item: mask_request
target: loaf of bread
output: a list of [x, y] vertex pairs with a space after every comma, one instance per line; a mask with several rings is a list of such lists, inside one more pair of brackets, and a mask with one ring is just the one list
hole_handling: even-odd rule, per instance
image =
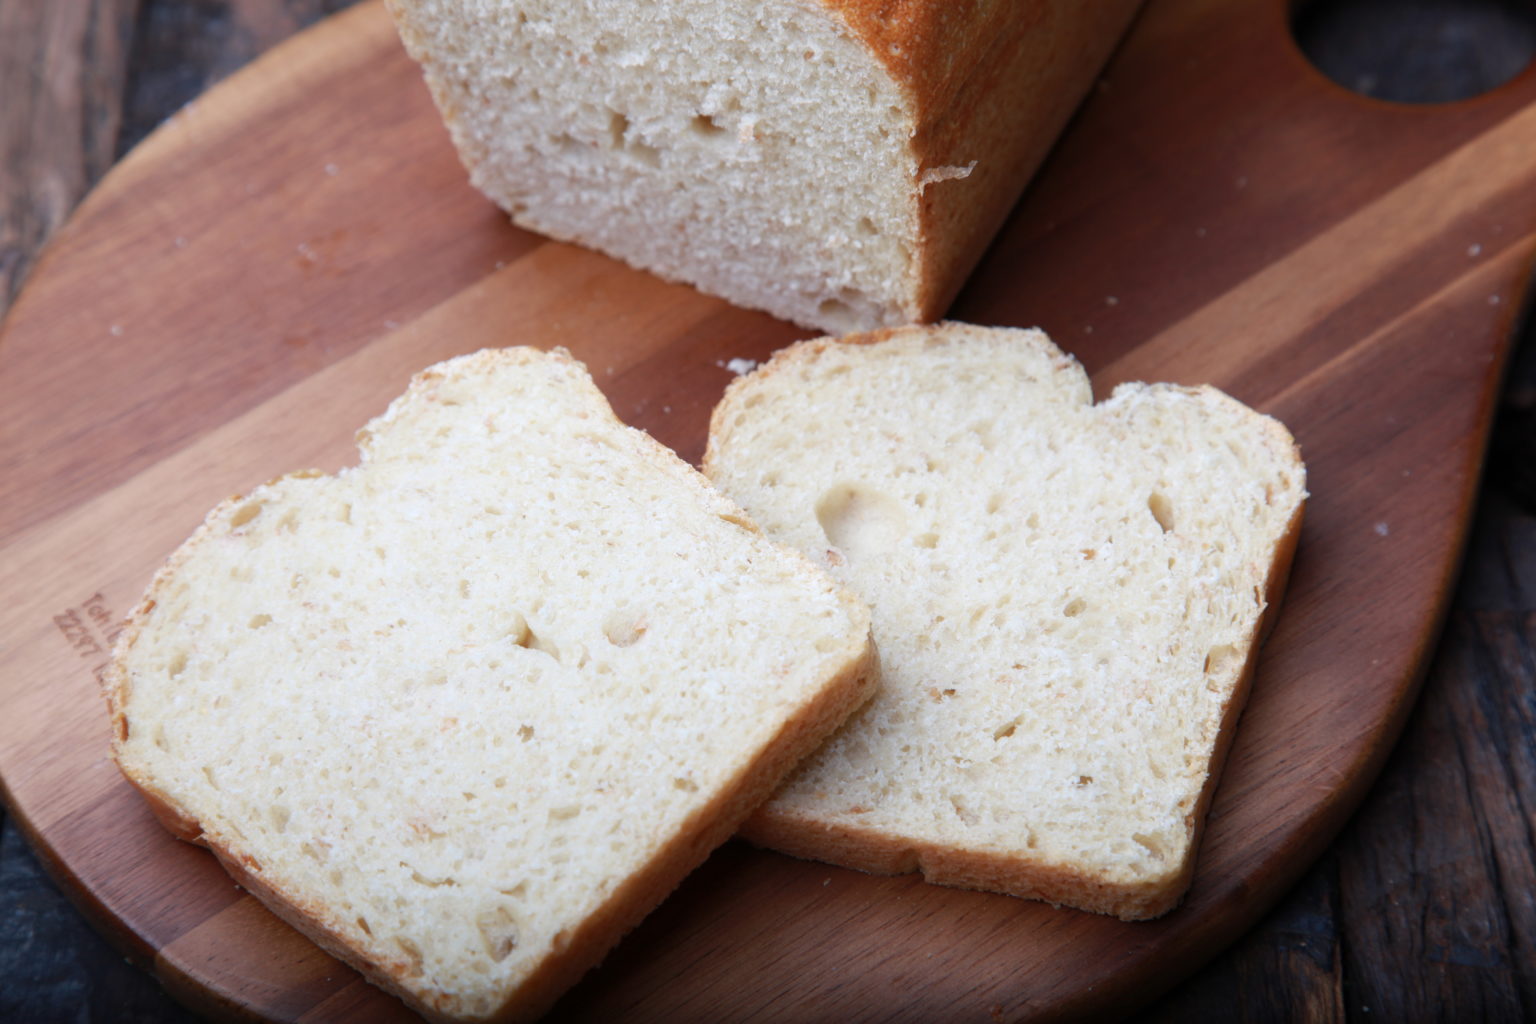
[[1264, 625], [1282, 591], [1305, 503], [1304, 470], [1287, 430], [1210, 387], [1126, 384], [1096, 406], [1083, 370], [1039, 332], [951, 324], [800, 343], [731, 385], [713, 418], [704, 471], [771, 534], [797, 546], [871, 604], [882, 667], [882, 690], [747, 823], [748, 838], [793, 854], [885, 874], [920, 870], [932, 882], [1024, 895], [1133, 920], [1158, 916], [1173, 907], [1189, 885], [1201, 823], [1242, 705]]
[[923, 321], [941, 316], [1027, 182], [1089, 89], [1141, 0], [878, 0], [759, 0], [749, 4], [699, 0], [388, 0], [407, 50], [418, 61], [473, 183], [525, 228], [590, 247], [736, 303], [830, 333]]
[[419, 374], [404, 395], [360, 434], [361, 464], [336, 475], [292, 474], [219, 505], [157, 575], [122, 636], [106, 679], [119, 766], [178, 836], [209, 845], [241, 884], [314, 940], [434, 1020], [514, 1020], [536, 1016], [647, 912], [873, 690], [868, 609], [795, 552], [772, 542], [699, 474], [645, 434], [621, 425], [579, 364], [565, 354], [512, 348], [453, 359]]

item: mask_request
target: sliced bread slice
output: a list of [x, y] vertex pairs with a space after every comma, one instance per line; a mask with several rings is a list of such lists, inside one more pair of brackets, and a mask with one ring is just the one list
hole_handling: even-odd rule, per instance
[[360, 434], [361, 464], [336, 475], [292, 474], [221, 504], [157, 574], [123, 635], [106, 679], [119, 765], [178, 836], [209, 845], [242, 884], [299, 929], [434, 1020], [499, 1020], [535, 1017], [700, 862], [783, 777], [871, 692], [874, 676], [867, 609], [799, 555], [772, 542], [690, 467], [645, 434], [620, 424], [580, 364], [562, 353], [510, 348], [453, 359], [417, 375], [404, 395]]
[[872, 605], [883, 689], [748, 822], [747, 837], [785, 852], [876, 872], [922, 871], [929, 881], [1016, 894], [1132, 919], [1154, 917], [1174, 907], [1191, 880], [1198, 833], [1245, 695], [1263, 625], [1283, 589], [1305, 501], [1303, 465], [1285, 427], [1211, 388], [1127, 384], [1096, 406], [1084, 371], [1039, 332], [948, 324], [797, 344], [732, 385], [714, 414], [704, 471], [769, 532], [806, 552]]

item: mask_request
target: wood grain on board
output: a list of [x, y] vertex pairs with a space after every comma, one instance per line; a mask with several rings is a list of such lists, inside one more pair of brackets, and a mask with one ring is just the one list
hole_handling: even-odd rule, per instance
[[[1536, 242], [1536, 77], [1530, 74], [1478, 101], [1422, 110], [1360, 101], [1318, 77], [1288, 42], [1285, 3], [1172, 0], [1152, 6], [952, 313], [963, 320], [1042, 325], [1093, 372], [1098, 390], [1129, 377], [1214, 383], [1288, 422], [1305, 449], [1313, 498], [1292, 586], [1216, 801], [1195, 887], [1186, 906], [1159, 923], [1131, 925], [1030, 903], [839, 871], [730, 845], [716, 855], [560, 1006], [573, 1018], [745, 1018], [768, 1007], [787, 1015], [1008, 1019], [1127, 1005], [1157, 992], [1245, 929], [1324, 847], [1369, 784], [1400, 727], [1435, 638], [1464, 534], [1498, 377]], [[488, 344], [564, 344], [589, 364], [621, 416], [695, 459], [730, 358], [760, 358], [804, 332], [513, 228], [468, 188], [425, 93], [379, 8], [369, 3], [279, 48], [190, 107], [117, 166], [56, 238], [13, 309], [0, 345], [0, 708], [0, 769], [8, 800], [51, 865], [102, 923], [194, 1007], [286, 1019], [376, 1019], [401, 1009], [267, 915], [230, 883], [210, 857], [165, 836], [106, 760], [106, 718], [93, 682], [115, 623], [160, 561], [219, 498], [289, 469], [349, 462], [352, 433], [428, 362]]]

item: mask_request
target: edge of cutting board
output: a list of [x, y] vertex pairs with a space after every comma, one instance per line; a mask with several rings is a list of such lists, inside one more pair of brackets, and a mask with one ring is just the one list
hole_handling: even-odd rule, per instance
[[[1130, 378], [1213, 383], [1289, 424], [1305, 450], [1313, 495], [1291, 586], [1213, 806], [1195, 884], [1184, 906], [1159, 922], [1129, 924], [1017, 900], [847, 872], [727, 844], [558, 1006], [571, 1019], [747, 1019], [755, 1013], [844, 1018], [1039, 1019], [1119, 1009], [1158, 994], [1249, 926], [1328, 843], [1369, 786], [1409, 711], [1457, 570], [1500, 374], [1536, 252], [1536, 72], [1474, 101], [1417, 110], [1360, 99], [1319, 78], [1289, 44], [1282, 1], [1167, 0], [1151, 5], [950, 314], [977, 323], [1041, 325], [1092, 372], [1097, 392]], [[91, 917], [185, 1001], [206, 1013], [284, 1020], [389, 1019], [406, 1013], [239, 892], [210, 856], [163, 834], [106, 758], [107, 719], [94, 682], [116, 623], [160, 561], [224, 495], [303, 464], [332, 469], [351, 461], [351, 434], [428, 362], [487, 344], [564, 344], [586, 361], [622, 416], [696, 460], [731, 358], [758, 359], [806, 333], [513, 228], [468, 188], [425, 93], [377, 3], [365, 3], [293, 39], [215, 89], [158, 131], [107, 177], [44, 254], [0, 335], [0, 771], [5, 797], [54, 874]]]

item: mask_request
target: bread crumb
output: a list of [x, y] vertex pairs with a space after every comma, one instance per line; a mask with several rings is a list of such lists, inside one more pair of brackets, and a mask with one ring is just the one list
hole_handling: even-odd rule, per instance
[[919, 190], [924, 190], [930, 185], [946, 181], [963, 179], [969, 177], [978, 163], [975, 159], [964, 165], [949, 165], [933, 167], [923, 171], [918, 180]]
[[1374, 530], [1377, 535], [1384, 537], [1389, 535], [1390, 531], [1390, 527], [1388, 523], [1384, 521], [1375, 523]]
[[738, 357], [725, 361], [716, 361], [716, 365], [728, 370], [738, 376], [743, 376], [753, 371], [758, 364], [756, 360]]

